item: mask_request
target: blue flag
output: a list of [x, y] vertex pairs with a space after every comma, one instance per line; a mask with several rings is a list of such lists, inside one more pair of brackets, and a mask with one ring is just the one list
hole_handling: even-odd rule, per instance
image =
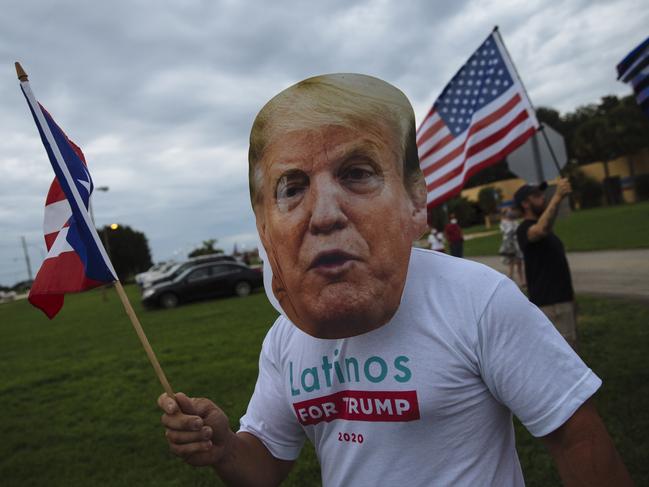
[[617, 65], [618, 79], [626, 83], [630, 82], [635, 93], [637, 102], [645, 114], [649, 117], [649, 37], [635, 48]]

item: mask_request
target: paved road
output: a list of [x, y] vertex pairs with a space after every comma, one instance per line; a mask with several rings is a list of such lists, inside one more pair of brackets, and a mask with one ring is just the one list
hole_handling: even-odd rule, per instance
[[[595, 294], [600, 295], [637, 298], [649, 301], [649, 249], [633, 249], [635, 250], [580, 252], [567, 253], [570, 265], [574, 287], [577, 293]], [[484, 263], [506, 274], [507, 268], [498, 256], [488, 256], [486, 257], [472, 257], [471, 259]]]

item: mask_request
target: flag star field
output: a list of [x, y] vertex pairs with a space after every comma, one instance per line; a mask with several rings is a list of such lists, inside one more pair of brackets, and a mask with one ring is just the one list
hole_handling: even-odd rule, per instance
[[473, 114], [503, 94], [513, 83], [503, 59], [491, 38], [488, 38], [470, 58], [466, 64], [447, 87], [435, 104], [439, 114], [453, 134], [458, 134], [467, 129], [470, 124]]

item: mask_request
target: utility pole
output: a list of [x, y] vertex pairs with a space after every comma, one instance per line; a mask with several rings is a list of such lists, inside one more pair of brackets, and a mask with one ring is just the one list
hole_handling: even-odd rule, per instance
[[27, 248], [26, 240], [24, 236], [21, 236], [22, 245], [24, 253], [25, 260], [27, 268], [28, 277], [31, 282], [33, 279], [32, 270]]

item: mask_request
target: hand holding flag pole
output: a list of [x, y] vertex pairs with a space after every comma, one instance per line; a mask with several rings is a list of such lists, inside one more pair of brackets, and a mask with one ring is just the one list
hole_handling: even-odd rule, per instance
[[[49, 114], [36, 100], [31, 90], [27, 74], [17, 61], [15, 67], [20, 84], [56, 176], [48, 194], [46, 210], [45, 233], [48, 254], [37, 275], [29, 295], [29, 302], [44, 311], [51, 320], [62, 307], [64, 294], [68, 292], [78, 292], [114, 282], [118, 295], [162, 386], [169, 397], [176, 398], [111, 263], [88, 212], [93, 185], [81, 149], [68, 139]], [[48, 220], [48, 207], [53, 217]]]

